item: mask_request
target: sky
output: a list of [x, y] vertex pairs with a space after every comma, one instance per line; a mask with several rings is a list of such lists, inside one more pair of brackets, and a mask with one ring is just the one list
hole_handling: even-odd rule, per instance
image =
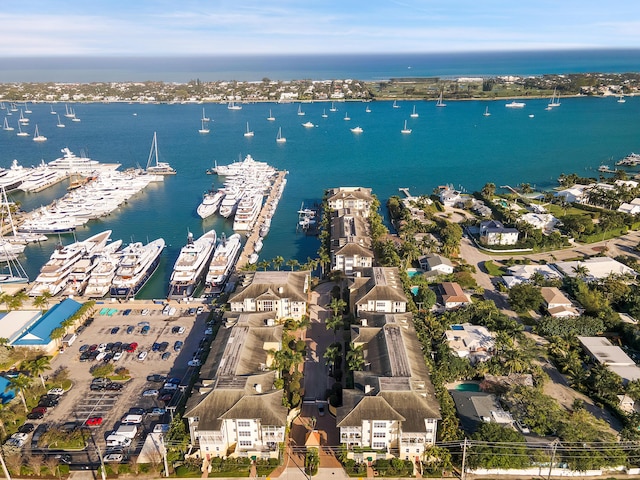
[[605, 48], [638, 48], [640, 44], [640, 2], [636, 0], [611, 0], [604, 2], [584, 0], [236, 0], [31, 0], [23, 2], [4, 1], [0, 13], [0, 57], [83, 56], [146, 56], [197, 55], [360, 53], [408, 53]]

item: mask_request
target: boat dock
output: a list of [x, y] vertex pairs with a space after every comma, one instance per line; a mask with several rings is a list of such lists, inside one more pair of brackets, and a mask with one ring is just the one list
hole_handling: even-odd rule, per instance
[[278, 171], [275, 179], [271, 186], [269, 194], [266, 201], [264, 202], [254, 228], [250, 233], [237, 261], [236, 265], [236, 269], [245, 267], [249, 262], [249, 258], [254, 252], [254, 247], [256, 243], [260, 238], [259, 233], [260, 227], [267, 217], [270, 209], [271, 202], [274, 201], [279, 194], [282, 184], [285, 179], [287, 172], [285, 171]]
[[404, 193], [404, 195], [408, 198], [413, 198], [411, 194], [409, 192], [409, 188], [407, 187], [402, 187], [398, 189], [400, 192]]

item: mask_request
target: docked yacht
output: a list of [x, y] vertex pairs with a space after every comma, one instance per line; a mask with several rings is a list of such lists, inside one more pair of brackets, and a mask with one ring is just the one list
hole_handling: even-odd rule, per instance
[[220, 287], [226, 282], [230, 273], [236, 262], [239, 255], [241, 244], [241, 238], [240, 234], [236, 233], [227, 238], [223, 234], [215, 250], [206, 278], [206, 285]]
[[172, 175], [176, 174], [176, 170], [172, 167], [166, 162], [160, 162], [158, 157], [158, 153], [157, 138], [156, 132], [154, 132], [151, 148], [146, 168], [146, 172], [151, 174], [162, 175]]
[[204, 219], [216, 213], [225, 195], [224, 190], [218, 190], [214, 191], [211, 191], [204, 194], [203, 199], [199, 206], [197, 208], [197, 212], [200, 217]]
[[62, 293], [65, 295], [83, 295], [86, 291], [89, 282], [95, 269], [102, 264], [102, 259], [111, 256], [119, 249], [122, 244], [122, 240], [118, 240], [105, 246], [100, 252], [88, 253], [81, 258], [73, 267], [68, 276], [68, 281], [66, 286]]
[[220, 204], [219, 211], [220, 215], [226, 218], [230, 217], [235, 211], [241, 198], [241, 193], [238, 189], [226, 188], [225, 190], [225, 194]]
[[4, 188], [5, 191], [11, 191], [17, 189], [22, 183], [28, 179], [33, 172], [33, 169], [23, 167], [18, 164], [17, 160], [13, 160], [11, 167], [8, 169], [0, 168], [0, 187]]
[[92, 270], [84, 291], [84, 295], [90, 298], [102, 298], [108, 294], [120, 260], [120, 254], [118, 251], [123, 241], [119, 240], [108, 245], [101, 254], [97, 257], [95, 268]]
[[106, 170], [116, 170], [121, 164], [103, 164], [96, 160], [93, 160], [84, 156], [78, 157], [68, 148], [66, 147], [60, 150], [64, 155], [46, 164], [51, 170], [62, 170], [68, 173], [85, 173], [89, 174]]
[[182, 248], [178, 257], [175, 263], [171, 277], [168, 296], [170, 298], [180, 298], [192, 296], [199, 283], [202, 281], [206, 274], [208, 266], [214, 251], [216, 243], [216, 234], [215, 230], [210, 230], [196, 240], [193, 239], [193, 234], [189, 231], [187, 239], [187, 244]]
[[123, 297], [130, 298], [137, 294], [140, 289], [144, 286], [158, 267], [160, 260], [160, 255], [165, 246], [165, 239], [159, 238], [145, 245], [140, 242], [133, 243], [129, 245], [122, 250], [122, 256], [115, 275], [112, 282], [110, 293], [112, 297]]
[[48, 260], [41, 269], [39, 274], [29, 292], [29, 296], [38, 296], [48, 291], [52, 296], [60, 293], [67, 283], [69, 274], [76, 264], [83, 256], [88, 255], [102, 251], [108, 240], [111, 234], [111, 230], [107, 230], [93, 236], [86, 240], [72, 243], [66, 246], [58, 245]]
[[66, 176], [66, 172], [58, 170], [54, 170], [47, 167], [43, 161], [43, 164], [31, 170], [31, 174], [16, 188], [26, 192], [38, 192], [57, 183]]
[[263, 195], [259, 193], [255, 193], [247, 192], [238, 204], [234, 219], [233, 228], [234, 231], [247, 231], [251, 230], [255, 223], [262, 207]]

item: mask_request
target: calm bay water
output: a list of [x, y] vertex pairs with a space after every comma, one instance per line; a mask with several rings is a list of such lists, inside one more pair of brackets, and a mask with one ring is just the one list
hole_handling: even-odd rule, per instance
[[[175, 167], [179, 174], [149, 187], [111, 215], [78, 230], [76, 236], [80, 240], [105, 229], [113, 229], [112, 239], [147, 241], [163, 236], [168, 244], [160, 268], [140, 296], [146, 298], [164, 297], [172, 266], [189, 230], [197, 234], [211, 228], [231, 234], [231, 223], [215, 218], [203, 221], [194, 212], [205, 190], [222, 182], [204, 172], [216, 162], [226, 164], [248, 155], [291, 173], [260, 258], [270, 259], [278, 255], [303, 261], [314, 255], [318, 246], [317, 239], [296, 233], [297, 211], [303, 202], [307, 205], [321, 199], [325, 189], [342, 185], [370, 186], [383, 203], [401, 187], [409, 187], [413, 194], [429, 194], [437, 185], [450, 184], [474, 192], [487, 182], [514, 186], [525, 181], [541, 188], [551, 188], [560, 173], [575, 173], [597, 176], [597, 167], [603, 163], [610, 164], [633, 151], [640, 151], [640, 98], [627, 97], [627, 102], [621, 105], [613, 98], [563, 98], [561, 107], [545, 112], [547, 99], [527, 100], [525, 109], [505, 109], [505, 101], [485, 102], [448, 102], [447, 108], [436, 108], [434, 102], [405, 102], [396, 110], [387, 102], [336, 104], [339, 112], [329, 112], [329, 103], [302, 103], [306, 116], [297, 116], [298, 104], [247, 104], [239, 111], [229, 111], [225, 105], [204, 104], [211, 121], [209, 135], [198, 134], [203, 105], [76, 104], [75, 109], [81, 123], [68, 122], [65, 129], [56, 128], [56, 117], [50, 114], [50, 104], [33, 104], [29, 132], [36, 124], [49, 141], [39, 144], [10, 132], [0, 131], [0, 166], [8, 166], [16, 158], [23, 166], [56, 159], [65, 146], [78, 153], [83, 150], [93, 159], [108, 163], [117, 162], [124, 168], [146, 164], [153, 134], [157, 130], [160, 158]], [[33, 279], [59, 239], [53, 237], [45, 244], [27, 246], [23, 263]], [[29, 211], [64, 194], [67, 182], [37, 194], [10, 194]], [[282, 127], [287, 144], [275, 144], [278, 127]], [[405, 119], [413, 130], [411, 135], [400, 134]], [[243, 137], [247, 121], [256, 135], [251, 138]], [[358, 136], [349, 130], [358, 124], [365, 131]], [[415, 103], [420, 118], [408, 117]], [[306, 120], [318, 125], [314, 129], [300, 126]], [[60, 238], [65, 244], [74, 240], [69, 234]], [[275, 122], [265, 120], [271, 108]], [[492, 116], [482, 116], [487, 104]], [[55, 109], [64, 112], [64, 104], [56, 104]], [[324, 109], [330, 117], [320, 117]], [[367, 104], [373, 112], [364, 112]]]

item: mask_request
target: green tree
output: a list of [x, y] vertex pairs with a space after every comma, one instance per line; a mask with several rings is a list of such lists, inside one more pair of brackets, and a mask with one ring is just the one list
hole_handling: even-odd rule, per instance
[[43, 388], [45, 388], [45, 382], [42, 374], [50, 369], [50, 362], [51, 358], [47, 356], [40, 356], [33, 360], [26, 363], [25, 367], [28, 372], [33, 376], [38, 376], [42, 383]]
[[277, 271], [281, 270], [280, 269], [280, 268], [284, 262], [284, 258], [281, 256], [275, 256], [271, 261], [272, 265], [273, 264]]
[[347, 367], [352, 372], [356, 371], [360, 371], [364, 368], [365, 364], [364, 353], [364, 346], [360, 345], [356, 347], [354, 344], [351, 344], [351, 348], [347, 353], [346, 359]]
[[24, 390], [31, 385], [31, 379], [27, 376], [23, 374], [19, 374], [19, 375], [10, 379], [8, 384], [5, 390], [5, 392], [12, 390], [17, 391], [24, 406], [25, 412], [29, 412], [24, 394]]
[[485, 444], [481, 443], [472, 447], [468, 454], [468, 463], [470, 468], [500, 468], [505, 469], [524, 468], [528, 466], [530, 462], [526, 452], [526, 445], [524, 436], [512, 428], [503, 426], [497, 423], [481, 422], [476, 432], [472, 435], [472, 439], [481, 442], [488, 442]]
[[298, 260], [294, 259], [291, 259], [286, 261], [286, 265], [290, 267], [291, 271], [295, 271], [293, 270], [301, 265], [300, 264]]
[[494, 183], [486, 183], [482, 188], [481, 192], [483, 196], [487, 198], [487, 199], [491, 199], [495, 194], [496, 187]]
[[48, 305], [48, 301], [45, 297], [41, 295], [34, 298], [32, 303], [33, 307], [34, 307], [44, 312], [44, 311]]
[[340, 298], [337, 298], [333, 297], [329, 305], [326, 307], [331, 309], [334, 317], [342, 315], [344, 309], [347, 305], [345, 301]]
[[522, 283], [512, 287], [509, 291], [509, 302], [513, 309], [518, 312], [525, 312], [529, 310], [538, 310], [541, 306], [544, 300], [543, 299], [540, 288], [534, 285], [526, 283]]
[[325, 322], [326, 329], [329, 330], [333, 330], [334, 337], [334, 341], [335, 343], [336, 339], [337, 330], [342, 327], [343, 323], [343, 319], [342, 316], [338, 315], [336, 316], [332, 316], [328, 318]]
[[268, 267], [269, 269], [270, 263], [270, 262], [266, 260], [262, 260], [257, 264], [257, 268], [261, 268], [264, 271], [266, 271]]

